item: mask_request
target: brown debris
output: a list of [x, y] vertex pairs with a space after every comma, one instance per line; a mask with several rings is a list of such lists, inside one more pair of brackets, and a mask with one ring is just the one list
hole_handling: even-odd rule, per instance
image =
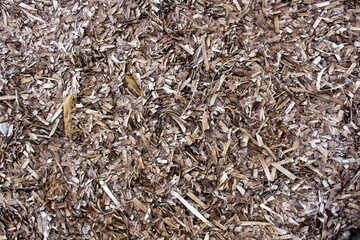
[[137, 97], [141, 96], [141, 91], [138, 85], [135, 81], [134, 78], [131, 77], [126, 75], [124, 79], [125, 86], [129, 89], [129, 91]]
[[359, 63], [360, 43], [360, 3], [355, 0], [282, 0], [181, 1], [149, 0], [145, 1], [11, 0], [0, 3], [0, 239], [338, 239], [345, 240], [359, 228], [360, 204], [360, 79]]
[[75, 109], [75, 99], [74, 94], [70, 93], [66, 98], [63, 105], [63, 112], [64, 130], [64, 134], [67, 138], [71, 139], [72, 135], [74, 131], [72, 121]]

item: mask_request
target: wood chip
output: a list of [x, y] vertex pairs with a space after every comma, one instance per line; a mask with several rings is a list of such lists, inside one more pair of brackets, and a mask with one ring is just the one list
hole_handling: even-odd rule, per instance
[[239, 225], [244, 226], [266, 226], [271, 225], [271, 224], [267, 222], [253, 221], [241, 221], [240, 220]]
[[280, 33], [280, 30], [279, 19], [278, 15], [275, 15], [274, 17], [274, 21], [275, 31], [276, 33]]
[[261, 155], [260, 157], [259, 155], [259, 159], [264, 170], [265, 174], [266, 177], [268, 181], [272, 181], [272, 178], [267, 164]]
[[9, 96], [0, 96], [0, 101], [13, 100], [17, 99], [16, 98], [16, 95], [11, 95]]
[[315, 6], [319, 8], [324, 7], [330, 5], [331, 1], [323, 1], [325, 2], [316, 3]]
[[140, 209], [141, 210], [146, 213], [147, 211], [147, 207], [136, 198], [135, 197], [132, 201], [136, 207]]
[[109, 188], [106, 183], [102, 180], [100, 180], [99, 183], [101, 187], [102, 187], [105, 192], [115, 204], [116, 206], [120, 206], [120, 203]]
[[184, 199], [181, 195], [174, 191], [172, 191], [171, 194], [176, 198], [192, 213], [198, 218], [206, 224], [211, 227], [213, 226], [204, 216], [189, 203]]
[[38, 10], [24, 3], [20, 3], [19, 6], [27, 10], [31, 11], [35, 11], [35, 12]]
[[187, 194], [188, 197], [190, 198], [200, 206], [204, 209], [208, 208], [207, 207], [206, 204], [202, 201], [195, 195], [191, 192], [189, 191]]
[[204, 60], [205, 68], [207, 72], [210, 68], [210, 67], [207, 54], [207, 50], [205, 42], [205, 36], [202, 36], [201, 41], [201, 47]]
[[279, 164], [275, 162], [273, 162], [270, 164], [282, 173], [292, 180], [295, 180], [296, 178], [296, 176], [283, 167]]
[[202, 117], [202, 130], [205, 131], [209, 129], [209, 125], [208, 120], [209, 117], [207, 112], [205, 111], [204, 110]]
[[63, 112], [64, 128], [64, 132], [65, 136], [71, 139], [73, 134], [74, 130], [72, 123], [72, 119], [74, 114], [75, 108], [75, 98], [73, 94], [71, 92], [66, 98], [63, 105], [64, 110]]

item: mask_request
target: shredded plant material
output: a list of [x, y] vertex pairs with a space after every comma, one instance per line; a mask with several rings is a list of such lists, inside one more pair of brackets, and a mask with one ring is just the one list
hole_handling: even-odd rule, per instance
[[73, 130], [72, 122], [72, 118], [74, 114], [74, 110], [75, 104], [74, 96], [75, 95], [71, 94], [70, 95], [66, 97], [63, 108], [63, 115], [64, 129], [64, 133], [65, 137], [72, 138]]
[[275, 0], [189, 1], [147, 0], [143, 1], [87, 0], [5, 0], [0, 2], [0, 239], [348, 239], [360, 226], [360, 68], [360, 3], [356, 0], [297, 0], [287, 1]]

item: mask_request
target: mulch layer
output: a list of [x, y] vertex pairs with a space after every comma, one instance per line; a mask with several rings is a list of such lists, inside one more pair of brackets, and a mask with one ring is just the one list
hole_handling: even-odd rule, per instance
[[360, 59], [360, 2], [356, 0], [239, 0], [225, 1], [186, 0], [130, 0], [0, 0], [0, 239], [267, 239], [349, 239], [352, 231], [360, 226]]

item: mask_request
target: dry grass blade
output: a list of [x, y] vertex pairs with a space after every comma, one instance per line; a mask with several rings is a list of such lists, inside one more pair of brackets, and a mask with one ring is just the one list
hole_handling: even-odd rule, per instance
[[125, 85], [129, 91], [137, 97], [140, 97], [142, 94], [142, 92], [138, 85], [134, 79], [134, 78], [131, 77], [127, 75], [125, 75], [124, 82]]
[[63, 105], [63, 111], [64, 129], [64, 133], [67, 138], [71, 139], [74, 129], [73, 131], [72, 119], [75, 109], [75, 99], [74, 94], [70, 93], [66, 98]]

